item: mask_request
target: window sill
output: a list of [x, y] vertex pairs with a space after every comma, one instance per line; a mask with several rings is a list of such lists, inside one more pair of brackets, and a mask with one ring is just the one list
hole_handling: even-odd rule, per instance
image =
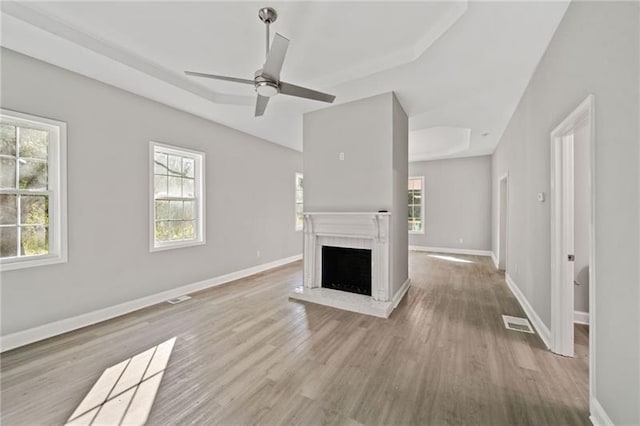
[[48, 254], [45, 255], [25, 257], [20, 257], [9, 259], [3, 259], [3, 261], [0, 265], [0, 271], [6, 271], [30, 268], [62, 263], [66, 263], [68, 259], [66, 255], [56, 255]]
[[424, 235], [424, 231], [408, 231], [409, 234], [416, 235]]
[[154, 246], [150, 247], [150, 252], [154, 252], [163, 251], [174, 249], [190, 247], [205, 245], [207, 243], [203, 240], [197, 240], [195, 241], [187, 241], [189, 242], [182, 241], [171, 243], [165, 243], [158, 246]]

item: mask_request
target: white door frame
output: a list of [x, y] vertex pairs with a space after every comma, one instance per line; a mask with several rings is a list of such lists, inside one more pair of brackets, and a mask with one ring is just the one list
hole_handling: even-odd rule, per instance
[[566, 158], [573, 155], [573, 138], [563, 138], [570, 134], [578, 127], [586, 123], [589, 130], [589, 141], [590, 159], [589, 172], [590, 204], [589, 237], [589, 299], [590, 329], [589, 336], [590, 392], [594, 390], [595, 340], [595, 319], [596, 313], [595, 298], [595, 238], [594, 234], [595, 212], [595, 139], [594, 96], [590, 95], [551, 132], [551, 161], [550, 165], [551, 181], [550, 208], [551, 218], [551, 351], [566, 356], [573, 356], [574, 350], [573, 334], [574, 296], [573, 277], [567, 278], [569, 266], [566, 258], [568, 246], [572, 250], [573, 230], [563, 229], [563, 222], [569, 214], [573, 216], [572, 207], [573, 199], [569, 203], [570, 212], [563, 208], [568, 201], [564, 199], [568, 190], [573, 198], [573, 171], [565, 168], [573, 166], [573, 159]]
[[[508, 251], [509, 220], [509, 173], [507, 172], [498, 179], [498, 244], [497, 263], [496, 267], [500, 270], [500, 260], [502, 256], [502, 251], [504, 251], [504, 270], [506, 270]], [[502, 200], [501, 187], [503, 180], [505, 183], [506, 193], [505, 200], [506, 198], [505, 217], [505, 243], [503, 248], [501, 243], [502, 239], [501, 231], [502, 215]]]

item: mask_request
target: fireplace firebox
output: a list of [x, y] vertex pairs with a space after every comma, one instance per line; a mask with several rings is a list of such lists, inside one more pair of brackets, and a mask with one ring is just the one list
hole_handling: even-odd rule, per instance
[[372, 261], [371, 250], [351, 248], [327, 246], [322, 246], [322, 287], [337, 290], [370, 296], [372, 295]]

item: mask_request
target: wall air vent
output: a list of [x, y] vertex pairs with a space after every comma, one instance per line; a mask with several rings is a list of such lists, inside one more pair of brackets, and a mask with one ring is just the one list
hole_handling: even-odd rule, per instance
[[502, 315], [503, 320], [505, 327], [510, 330], [535, 334], [528, 319], [524, 318]]
[[191, 296], [185, 295], [183, 295], [181, 296], [167, 300], [168, 303], [173, 304], [177, 304], [187, 300], [191, 299]]

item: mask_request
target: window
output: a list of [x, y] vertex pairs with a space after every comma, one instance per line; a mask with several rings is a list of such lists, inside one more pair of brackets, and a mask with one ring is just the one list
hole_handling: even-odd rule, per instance
[[410, 233], [424, 233], [424, 177], [413, 177], [408, 179], [408, 229]]
[[150, 211], [152, 212], [151, 229], [151, 241], [150, 250], [153, 251], [204, 244], [204, 190], [203, 186], [204, 176], [204, 153], [189, 150], [157, 143], [151, 141], [151, 190], [152, 194]]
[[7, 270], [67, 262], [66, 206], [66, 124], [61, 122], [2, 109], [0, 109], [0, 270]]
[[303, 174], [297, 172], [295, 175], [295, 228], [297, 231], [303, 229], [304, 220], [303, 215]]

